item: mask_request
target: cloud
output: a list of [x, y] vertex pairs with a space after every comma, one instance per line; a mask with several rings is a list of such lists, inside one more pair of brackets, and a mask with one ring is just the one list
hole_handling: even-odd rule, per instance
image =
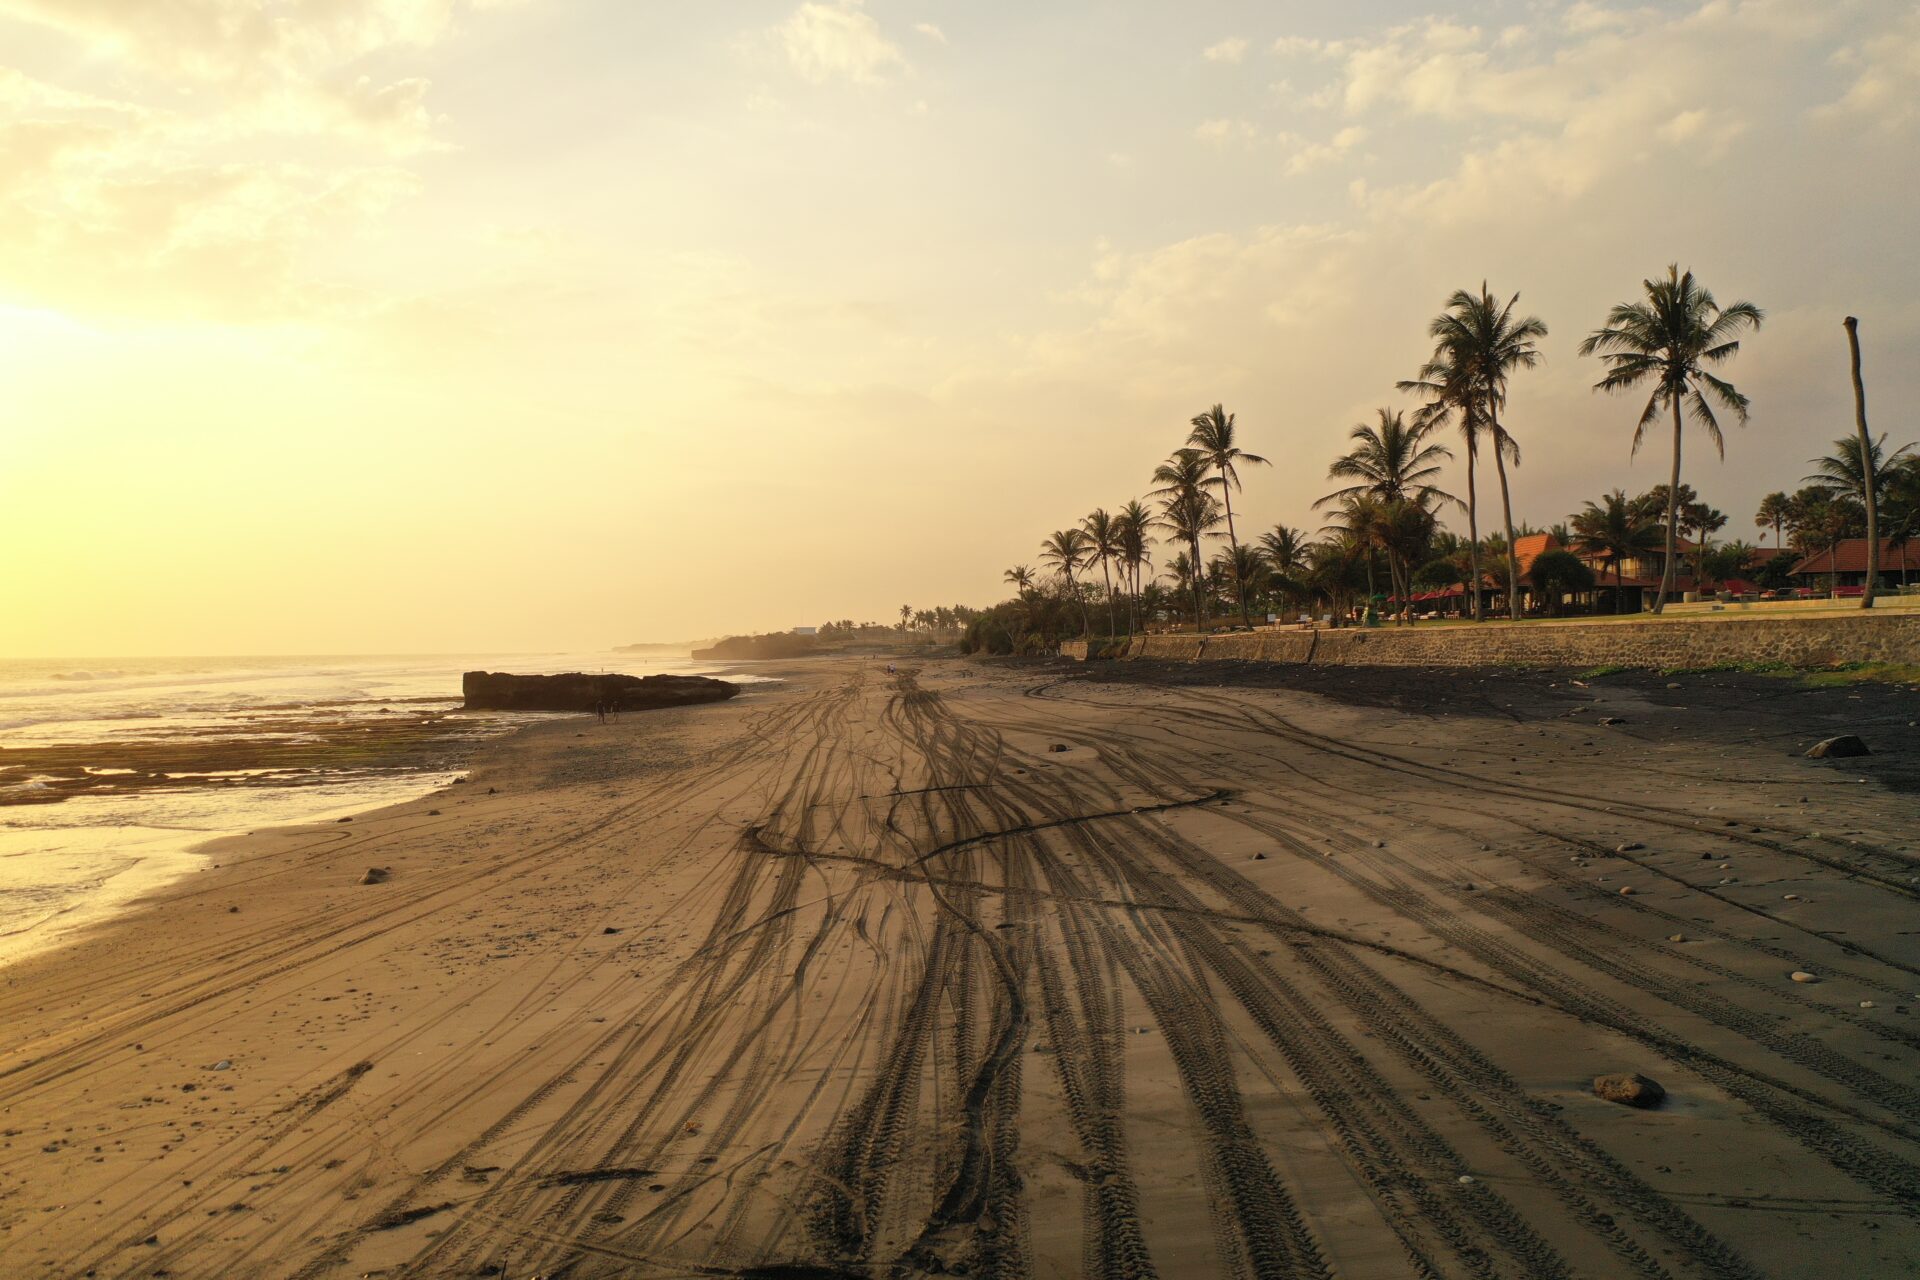
[[940, 27], [930, 22], [915, 23], [914, 30], [924, 36], [942, 45], [949, 44], [948, 37]]
[[109, 98], [0, 67], [0, 296], [92, 314], [240, 319], [309, 316], [351, 303], [352, 292], [320, 282], [308, 265], [317, 252], [362, 234], [418, 189], [419, 180], [395, 161], [443, 147], [424, 76], [363, 71], [373, 58], [385, 66], [449, 37], [462, 13], [501, 7], [503, 0], [285, 0], [271, 5], [220, 0], [0, 0], [0, 17], [39, 26], [77, 45], [64, 74], [112, 86]]
[[883, 34], [877, 22], [861, 8], [861, 0], [840, 0], [836, 3], [803, 3], [776, 31], [791, 68], [810, 83], [823, 84], [839, 79], [861, 84], [878, 84], [909, 68], [904, 53]]
[[1223, 39], [1203, 50], [1202, 56], [1209, 61], [1231, 64], [1237, 64], [1242, 61], [1249, 47], [1249, 41], [1243, 37], [1234, 36]]
[[1208, 120], [1195, 127], [1194, 135], [1197, 140], [1210, 147], [1223, 150], [1234, 145], [1251, 145], [1259, 138], [1259, 130], [1252, 122], [1237, 118], [1219, 118]]
[[1335, 163], [1342, 159], [1367, 139], [1369, 131], [1363, 126], [1353, 125], [1340, 129], [1328, 142], [1300, 145], [1288, 159], [1284, 171], [1290, 176], [1298, 176]]
[[1888, 131], [1898, 131], [1920, 120], [1920, 8], [1910, 9], [1895, 26], [1836, 52], [1834, 63], [1852, 71], [1853, 78], [1843, 97], [1820, 108], [1817, 115], [1830, 120], [1862, 120]]

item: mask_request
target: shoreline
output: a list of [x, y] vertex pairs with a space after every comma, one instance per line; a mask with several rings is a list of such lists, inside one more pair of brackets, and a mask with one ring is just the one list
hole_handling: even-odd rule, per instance
[[[0, 1274], [358, 1275], [557, 1271], [586, 1276], [803, 1265], [863, 1273], [981, 1265], [1017, 1249], [1037, 1275], [1078, 1273], [1088, 1243], [1129, 1233], [1168, 1274], [1225, 1272], [1271, 1228], [1344, 1275], [1399, 1276], [1411, 1238], [1444, 1275], [1525, 1237], [1579, 1274], [1612, 1274], [1642, 1247], [1680, 1276], [1713, 1275], [1711, 1257], [1764, 1258], [1768, 1275], [1890, 1274], [1920, 1258], [1920, 1234], [1877, 1169], [1920, 1168], [1900, 1078], [1920, 1039], [1908, 1013], [1920, 949], [1905, 933], [1920, 867], [1906, 796], [1920, 697], [1896, 690], [1868, 708], [1841, 689], [1763, 698], [1760, 677], [1597, 680], [1525, 675], [942, 660], [860, 658], [768, 663], [787, 678], [724, 704], [526, 726], [476, 751], [465, 783], [357, 815], [213, 842], [220, 863], [52, 952], [0, 970], [0, 1019], [22, 1033], [0, 1056]], [[994, 1152], [1000, 1211], [925, 1230], [962, 1162], [969, 1131]], [[874, 1225], [852, 1243], [790, 1207], [857, 1184], [874, 1197]], [[1795, 743], [1850, 714], [1882, 754], [1833, 764], [1798, 759]], [[1643, 1113], [1592, 1097], [1586, 1083], [1602, 1071], [1643, 1072], [1667, 1087], [1669, 1104]], [[1135, 1208], [1106, 1218], [1074, 1169], [1098, 1157]], [[845, 1146], [848, 1118], [889, 1097], [885, 1144]], [[1221, 1183], [1201, 1174], [1232, 1152], [1249, 1163]], [[1568, 1196], [1623, 1225], [1597, 1232]], [[1840, 1145], [1793, 1126], [1805, 1111]]]

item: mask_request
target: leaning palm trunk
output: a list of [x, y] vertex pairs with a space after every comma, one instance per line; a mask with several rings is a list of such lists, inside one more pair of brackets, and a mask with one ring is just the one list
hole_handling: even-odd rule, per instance
[[1477, 442], [1474, 435], [1469, 434], [1467, 443], [1468, 453], [1467, 469], [1468, 491], [1469, 548], [1471, 581], [1469, 587], [1473, 621], [1478, 622], [1484, 621], [1481, 594], [1482, 575], [1477, 527]]
[[[1866, 578], [1861, 604], [1862, 609], [1872, 609], [1879, 572], [1878, 508], [1873, 450], [1866, 417], [1864, 389], [1856, 317], [1848, 316], [1843, 323], [1848, 335], [1851, 358], [1851, 372], [1860, 445], [1864, 496], [1866, 511]], [[1904, 567], [1904, 547], [1902, 561]]]
[[1663, 612], [1665, 601], [1671, 589], [1677, 552], [1678, 501], [1681, 469], [1682, 445], [1682, 423], [1680, 397], [1676, 394], [1672, 399], [1673, 425], [1673, 448], [1666, 527], [1666, 553], [1661, 582], [1654, 604], [1653, 613], [1657, 616]]

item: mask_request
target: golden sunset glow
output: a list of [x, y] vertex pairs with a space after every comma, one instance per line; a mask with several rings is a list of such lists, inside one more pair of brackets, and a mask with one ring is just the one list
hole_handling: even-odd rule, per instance
[[0, 0], [0, 654], [400, 651], [605, 645], [894, 615], [901, 602], [989, 604], [1048, 528], [1137, 494], [1191, 416], [1218, 400], [1237, 413], [1246, 445], [1280, 464], [1247, 480], [1251, 523], [1308, 522], [1326, 460], [1426, 354], [1423, 326], [1451, 290], [1488, 280], [1551, 325], [1544, 370], [1514, 388], [1516, 516], [1551, 522], [1603, 490], [1659, 483], [1659, 460], [1629, 460], [1624, 407], [1589, 391], [1597, 371], [1574, 350], [1612, 302], [1676, 259], [1769, 315], [1740, 360], [1754, 421], [1689, 476], [1706, 500], [1742, 514], [1851, 425], [1840, 316], [1864, 317], [1877, 405], [1912, 403], [1920, 322], [1912, 197], [1920, 138], [1920, 8], [1887, 0], [1507, 4], [1048, 6], [927, 0], [821, 0], [675, 5], [616, 0]]

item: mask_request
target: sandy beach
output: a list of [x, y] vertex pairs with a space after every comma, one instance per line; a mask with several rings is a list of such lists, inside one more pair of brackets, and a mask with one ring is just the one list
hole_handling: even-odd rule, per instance
[[[822, 659], [773, 666], [784, 681], [717, 706], [540, 725], [487, 745], [466, 781], [393, 809], [223, 841], [206, 869], [61, 948], [0, 969], [0, 1276], [705, 1276], [1865, 1277], [1920, 1271], [1920, 694], [1735, 676], [1613, 677], [1048, 663]], [[1667, 1090], [1655, 1110], [1600, 1100], [1589, 1087], [1603, 1073], [1641, 1073]], [[1799, 753], [1828, 732], [1859, 732], [1875, 756], [1817, 763]]]

